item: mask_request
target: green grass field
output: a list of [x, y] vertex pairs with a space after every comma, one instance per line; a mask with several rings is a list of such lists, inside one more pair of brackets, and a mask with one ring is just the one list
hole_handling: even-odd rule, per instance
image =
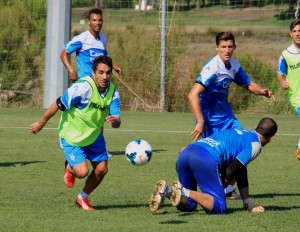
[[[85, 180], [77, 180], [73, 189], [68, 189], [63, 182], [64, 160], [58, 141], [57, 128], [59, 115], [55, 116], [38, 135], [33, 135], [28, 132], [28, 125], [41, 117], [44, 109], [1, 109], [0, 111], [0, 225], [0, 231], [141, 231], [275, 231], [299, 231], [300, 203], [300, 191], [299, 164], [294, 154], [299, 135], [300, 121], [295, 115], [283, 116], [272, 116], [277, 122], [279, 126], [278, 134], [272, 143], [263, 149], [262, 153], [248, 168], [251, 197], [253, 201], [266, 207], [267, 211], [261, 214], [252, 214], [242, 210], [242, 201], [228, 201], [228, 215], [218, 216], [206, 215], [200, 207], [193, 213], [183, 213], [176, 210], [166, 201], [163, 208], [153, 215], [148, 209], [148, 199], [154, 188], [154, 184], [158, 179], [163, 178], [169, 183], [176, 179], [175, 163], [179, 149], [191, 141], [189, 134], [193, 127], [194, 121], [191, 113], [167, 113], [123, 112], [121, 129], [111, 129], [107, 127], [104, 132], [108, 149], [114, 155], [109, 161], [109, 172], [103, 182], [90, 196], [91, 203], [95, 206], [95, 212], [85, 212], [74, 205], [75, 198], [83, 186]], [[139, 138], [147, 140], [152, 146], [154, 153], [151, 162], [145, 166], [137, 167], [131, 165], [124, 156], [124, 149], [129, 141]], [[252, 116], [238, 115], [239, 119], [247, 129], [253, 128], [262, 116]]]

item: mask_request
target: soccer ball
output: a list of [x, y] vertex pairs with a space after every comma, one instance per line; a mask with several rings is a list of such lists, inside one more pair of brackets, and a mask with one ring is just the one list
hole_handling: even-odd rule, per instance
[[136, 166], [141, 166], [147, 164], [150, 160], [152, 156], [152, 149], [150, 145], [147, 141], [138, 139], [130, 142], [127, 146], [125, 150], [125, 156], [130, 163]]

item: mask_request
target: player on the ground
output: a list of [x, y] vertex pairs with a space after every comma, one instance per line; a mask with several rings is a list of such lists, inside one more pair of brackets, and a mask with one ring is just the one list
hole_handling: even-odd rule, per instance
[[[244, 208], [251, 212], [264, 212], [264, 207], [255, 205], [251, 200], [249, 194], [247, 171], [246, 166], [260, 154], [262, 147], [269, 143], [277, 131], [277, 124], [272, 118], [262, 118], [258, 124], [255, 130], [246, 130], [230, 129], [217, 132], [210, 136], [192, 143], [186, 147], [180, 152], [176, 165], [179, 180], [172, 185], [172, 190], [166, 185], [157, 192], [156, 197], [153, 197], [153, 202], [150, 202], [150, 209], [153, 213], [158, 209], [162, 201], [165, 197], [169, 197], [172, 205], [185, 212], [195, 211], [198, 203], [204, 209], [206, 213], [215, 214], [223, 214], [227, 212], [226, 197], [224, 192], [224, 188], [235, 176], [238, 180], [238, 188], [243, 200]], [[225, 175], [222, 180], [220, 176], [221, 169], [226, 169]], [[200, 188], [201, 192], [194, 190], [195, 183]], [[162, 180], [159, 182], [166, 182]]]
[[[300, 19], [296, 19], [291, 22], [290, 27], [290, 35], [293, 41], [292, 45], [290, 45], [287, 49], [283, 51], [280, 57], [277, 72], [277, 78], [281, 86], [284, 90], [288, 90], [288, 94], [290, 101], [291, 105], [295, 110], [298, 117], [300, 117], [300, 65], [299, 67], [300, 59]], [[300, 162], [300, 140], [298, 141], [298, 147], [296, 151], [296, 156]]]
[[[113, 64], [111, 58], [106, 56], [99, 56], [94, 61], [93, 66], [92, 77], [88, 76], [80, 79], [76, 82], [60, 97], [51, 105], [40, 120], [30, 125], [29, 130], [34, 134], [40, 132], [47, 122], [58, 110], [62, 111], [61, 119], [58, 127], [60, 140], [60, 144], [66, 159], [65, 174], [64, 178], [66, 185], [70, 188], [74, 186], [75, 178], [85, 178], [88, 174], [85, 185], [79, 194], [76, 199], [76, 204], [85, 210], [94, 210], [93, 206], [90, 205], [88, 197], [93, 191], [102, 181], [108, 170], [107, 164], [108, 160], [105, 141], [101, 129], [105, 121], [109, 123], [114, 128], [119, 128], [121, 123], [120, 114], [120, 102], [119, 93], [114, 84], [110, 82]], [[93, 168], [90, 174], [86, 160], [90, 160]]]
[[[217, 55], [208, 61], [204, 66], [201, 71], [188, 95], [189, 102], [197, 124], [191, 134], [194, 141], [209, 136], [214, 133], [221, 130], [234, 128], [238, 129], [242, 129], [242, 125], [236, 118], [228, 101], [229, 88], [232, 82], [236, 83], [239, 86], [243, 87], [250, 92], [256, 95], [261, 95], [270, 98], [275, 101], [272, 91], [267, 88], [263, 88], [251, 80], [238, 61], [232, 57], [236, 47], [234, 35], [230, 32], [221, 32], [216, 35], [216, 45]], [[225, 189], [228, 199], [237, 199], [240, 197], [234, 191], [234, 182]]]

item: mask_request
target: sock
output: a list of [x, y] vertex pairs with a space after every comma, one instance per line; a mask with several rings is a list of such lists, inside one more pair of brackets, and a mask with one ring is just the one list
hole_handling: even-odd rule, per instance
[[190, 190], [183, 187], [182, 188], [182, 192], [184, 196], [189, 197], [190, 195]]
[[243, 203], [245, 204], [249, 204], [251, 201], [251, 199], [249, 198], [245, 198], [247, 199], [243, 199]]
[[300, 140], [299, 138], [298, 147], [300, 150]]
[[84, 200], [88, 198], [89, 195], [87, 194], [83, 191], [81, 191], [78, 196], [79, 198]]
[[166, 197], [169, 198], [170, 198], [171, 194], [172, 196], [172, 191], [170, 187], [168, 186], [167, 185], [166, 193]]
[[233, 192], [235, 188], [234, 189], [234, 185], [229, 185], [224, 189], [225, 193], [225, 194]]

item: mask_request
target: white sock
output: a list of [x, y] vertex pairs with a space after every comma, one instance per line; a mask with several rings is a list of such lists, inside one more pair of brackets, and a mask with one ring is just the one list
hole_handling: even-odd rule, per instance
[[299, 138], [298, 147], [300, 150], [300, 140]]
[[84, 200], [88, 198], [89, 194], [87, 194], [83, 191], [81, 191], [78, 196], [79, 198]]
[[183, 187], [182, 188], [182, 194], [187, 197], [190, 197], [190, 190]]
[[226, 194], [234, 191], [235, 187], [234, 189], [234, 185], [229, 185], [224, 189], [225, 193]]

